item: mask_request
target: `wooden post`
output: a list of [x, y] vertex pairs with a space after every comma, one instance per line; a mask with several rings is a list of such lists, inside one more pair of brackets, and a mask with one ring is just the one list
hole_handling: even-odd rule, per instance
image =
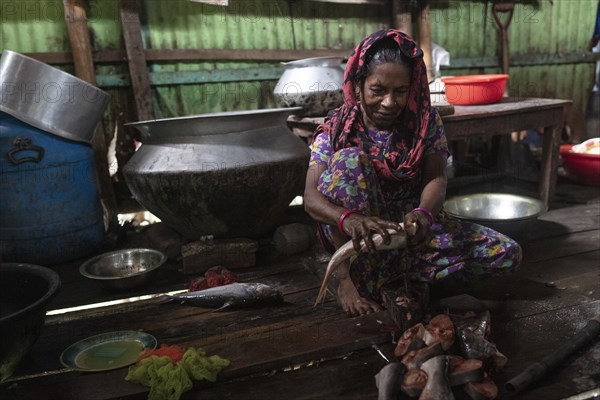
[[154, 119], [154, 115], [152, 105], [152, 96], [150, 82], [142, 39], [141, 28], [137, 4], [137, 0], [122, 0], [120, 9], [121, 23], [126, 51], [127, 55], [131, 81], [138, 120], [147, 120]]
[[413, 35], [412, 13], [410, 0], [393, 0], [392, 7], [394, 28], [403, 32], [416, 39], [424, 54], [423, 58], [427, 69], [427, 77], [430, 82], [433, 78], [432, 45], [430, 22], [430, 8], [427, 0], [420, 7], [417, 20], [418, 38]]
[[412, 37], [412, 13], [410, 7], [410, 0], [393, 0], [392, 9], [394, 21], [394, 28], [399, 30], [403, 32]]
[[[95, 70], [92, 56], [89, 31], [87, 23], [87, 17], [84, 5], [82, 0], [63, 0], [65, 19], [71, 44], [76, 76], [85, 81], [96, 86]], [[108, 223], [109, 227], [116, 222], [117, 205], [113, 186], [109, 171], [106, 139], [103, 126], [99, 123], [92, 140], [92, 146], [94, 151], [96, 170], [99, 181], [100, 193], [103, 205], [107, 214]]]
[[430, 23], [430, 8], [427, 2], [420, 10], [418, 19], [419, 45], [423, 52], [423, 57], [427, 70], [428, 81], [432, 81], [434, 77], [432, 58], [432, 43]]

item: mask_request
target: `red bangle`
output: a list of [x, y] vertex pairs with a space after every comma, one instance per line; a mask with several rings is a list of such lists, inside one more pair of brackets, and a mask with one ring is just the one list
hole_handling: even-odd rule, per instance
[[345, 220], [349, 215], [354, 214], [358, 214], [358, 212], [353, 210], [345, 210], [341, 215], [338, 220], [338, 230], [342, 235], [346, 235], [343, 228], [343, 224]]
[[419, 207], [412, 210], [413, 213], [417, 212], [421, 212], [424, 213], [427, 217], [429, 221], [430, 226], [433, 225], [434, 221], [434, 219], [433, 215], [428, 209], [420, 207]]

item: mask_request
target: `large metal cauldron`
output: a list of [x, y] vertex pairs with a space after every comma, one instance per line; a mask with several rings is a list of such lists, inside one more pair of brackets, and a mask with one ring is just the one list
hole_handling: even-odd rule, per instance
[[0, 383], [10, 377], [39, 337], [44, 326], [48, 305], [58, 293], [61, 285], [61, 281], [59, 275], [51, 269], [37, 265], [12, 263], [0, 263]]
[[325, 116], [329, 110], [339, 107], [343, 104], [343, 95], [342, 90], [344, 71], [341, 65], [343, 58], [335, 57], [315, 57], [283, 63], [287, 67], [274, 88], [274, 95], [281, 105], [287, 107], [302, 107], [302, 112], [296, 113], [310, 116]]
[[143, 144], [125, 166], [123, 172], [129, 189], [138, 202], [168, 225], [192, 241], [206, 234], [218, 237], [259, 237], [273, 229], [293, 198], [302, 192], [310, 151], [303, 141], [292, 134], [286, 123], [287, 117], [298, 108], [216, 113], [127, 124], [141, 131]]

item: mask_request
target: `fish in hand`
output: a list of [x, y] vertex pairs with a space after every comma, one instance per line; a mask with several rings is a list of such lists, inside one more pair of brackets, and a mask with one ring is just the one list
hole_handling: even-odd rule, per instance
[[170, 300], [177, 301], [183, 304], [194, 306], [210, 308], [217, 308], [217, 310], [223, 310], [229, 308], [247, 307], [262, 304], [278, 304], [283, 302], [283, 295], [281, 291], [261, 283], [232, 283], [227, 285], [221, 286], [169, 296]]
[[[335, 270], [344, 262], [357, 256], [358, 252], [354, 247], [353, 241], [350, 240], [340, 247], [332, 256], [328, 264], [315, 304], [315, 306], [324, 303], [327, 286]], [[411, 226], [400, 232], [393, 229], [387, 229], [390, 236], [390, 243], [386, 244], [382, 235], [376, 233], [371, 237], [377, 251], [393, 249], [405, 248], [407, 243], [406, 234], [414, 235], [416, 227]], [[361, 242], [361, 251], [366, 251], [367, 248], [364, 239]], [[399, 224], [404, 228], [404, 223]]]

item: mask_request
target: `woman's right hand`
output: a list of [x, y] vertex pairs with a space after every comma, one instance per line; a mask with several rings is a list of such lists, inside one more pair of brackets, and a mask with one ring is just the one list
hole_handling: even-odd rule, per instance
[[361, 251], [361, 242], [364, 240], [368, 252], [375, 252], [376, 248], [372, 238], [373, 233], [378, 233], [383, 237], [385, 245], [390, 243], [390, 235], [387, 229], [392, 229], [402, 233], [403, 231], [402, 225], [398, 223], [381, 219], [376, 217], [370, 217], [355, 213], [356, 214], [351, 214], [344, 219], [342, 226], [344, 233], [352, 238], [354, 249], [357, 251]]
[[406, 214], [404, 221], [404, 226], [412, 225], [415, 229], [412, 235], [411, 234], [407, 235], [409, 249], [415, 252], [423, 251], [432, 237], [431, 225], [428, 218], [420, 212], [411, 211], [410, 213]]

